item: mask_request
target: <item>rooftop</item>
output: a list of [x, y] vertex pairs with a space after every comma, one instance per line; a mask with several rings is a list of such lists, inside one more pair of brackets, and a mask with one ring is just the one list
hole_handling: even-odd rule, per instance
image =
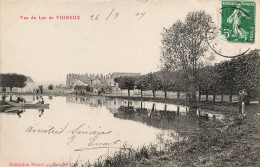
[[34, 83], [34, 82], [31, 77], [27, 76], [27, 78], [26, 82], [30, 82]]

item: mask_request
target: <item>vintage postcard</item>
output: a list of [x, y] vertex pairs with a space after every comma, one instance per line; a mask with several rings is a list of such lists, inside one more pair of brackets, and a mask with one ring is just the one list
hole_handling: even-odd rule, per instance
[[136, 167], [223, 166], [260, 166], [260, 109], [259, 105], [260, 91], [260, 0], [86, 0], [0, 0], [0, 152], [0, 167]]

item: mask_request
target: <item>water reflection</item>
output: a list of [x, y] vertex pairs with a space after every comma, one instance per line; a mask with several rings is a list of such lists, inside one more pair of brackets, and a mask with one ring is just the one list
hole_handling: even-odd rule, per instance
[[172, 130], [176, 131], [170, 136], [179, 136], [186, 137], [198, 132], [201, 128], [202, 121], [207, 120], [220, 120], [224, 118], [224, 116], [215, 112], [203, 109], [198, 108], [198, 109], [180, 105], [169, 104], [153, 102], [146, 101], [126, 100], [109, 98], [101, 97], [89, 97], [83, 98], [67, 97], [66, 99], [67, 103], [75, 103], [88, 105], [90, 107], [100, 107], [105, 106], [114, 116], [116, 118], [135, 121], [150, 126], [161, 129], [168, 130]]
[[200, 127], [199, 129], [201, 119], [198, 119], [194, 113], [195, 112], [189, 112], [188, 108], [186, 108], [178, 107], [178, 111], [160, 110], [155, 109], [156, 104], [152, 104], [152, 109], [146, 108], [136, 108], [132, 106], [127, 107], [121, 106], [119, 107], [118, 112], [119, 113], [114, 113], [114, 116], [121, 119], [127, 119], [135, 121], [140, 122], [149, 126], [152, 126], [156, 128], [163, 129], [172, 129], [174, 130], [182, 136], [188, 136], [200, 129]]
[[104, 106], [112, 112], [113, 114], [118, 115], [120, 111], [121, 111], [123, 107], [128, 107], [127, 112], [132, 109], [132, 113], [136, 111], [146, 111], [150, 113], [151, 111], [155, 111], [155, 113], [158, 113], [158, 111], [173, 112], [172, 114], [181, 115], [192, 115], [207, 119], [216, 119], [220, 120], [224, 118], [224, 116], [223, 115], [209, 110], [197, 108], [198, 109], [191, 108], [186, 106], [170, 104], [158, 103], [154, 102], [136, 101], [130, 100], [114, 99], [102, 97], [90, 97], [80, 98], [70, 97], [66, 97], [66, 102], [69, 103], [74, 103], [83, 104], [87, 105], [91, 107], [100, 107]]
[[[19, 107], [8, 107], [10, 108], [5, 108], [0, 111], [3, 112], [9, 115], [9, 114], [13, 115], [11, 114], [17, 114], [19, 118], [21, 118], [23, 113], [27, 110], [35, 110], [33, 109], [26, 109]], [[44, 111], [44, 109], [38, 109], [39, 117], [41, 117], [43, 115]]]
[[[41, 161], [52, 162], [62, 158], [68, 160], [71, 156], [74, 158], [80, 156], [87, 160], [93, 161], [103, 155], [112, 154], [125, 143], [137, 148], [143, 145], [156, 144], [163, 147], [172, 142], [184, 139], [196, 133], [202, 129], [204, 120], [215, 121], [222, 119], [223, 116], [215, 112], [199, 109], [192, 109], [185, 106], [144, 101], [125, 100], [101, 97], [86, 97], [82, 98], [68, 97], [56, 97], [48, 98], [47, 96], [43, 98], [50, 104], [49, 109], [30, 109], [12, 108], [6, 109], [0, 115], [3, 127], [0, 127], [4, 134], [9, 134], [14, 137], [12, 142], [16, 145], [3, 144], [3, 150], [6, 149], [14, 150], [7, 155], [13, 162], [18, 160], [13, 157], [12, 152], [16, 152], [22, 155], [20, 158], [33, 157], [34, 161]], [[78, 134], [72, 143], [68, 145], [68, 142], [73, 136], [68, 132], [79, 127], [82, 123], [85, 127], [81, 127], [80, 131], [112, 131], [107, 135], [102, 135], [97, 138], [97, 143], [109, 143], [120, 140], [121, 142], [108, 148], [89, 149], [88, 144], [92, 136], [83, 134]], [[32, 126], [38, 129], [48, 129], [52, 127], [59, 130], [64, 127], [68, 125], [67, 129], [61, 135], [25, 133], [25, 130]], [[37, 97], [31, 96], [23, 96], [27, 102], [35, 101]], [[35, 156], [35, 149], [41, 150], [39, 156]], [[87, 148], [89, 151], [74, 151], [81, 148]], [[8, 143], [8, 139], [3, 139], [3, 143]], [[49, 156], [46, 156], [46, 152], [48, 152]], [[55, 151], [49, 151], [54, 149], [55, 147]], [[14, 95], [13, 99], [17, 98]], [[26, 157], [23, 153], [26, 152]]]
[[21, 117], [21, 115], [24, 111], [24, 109], [20, 109], [15, 107], [7, 109], [4, 111], [8, 114], [12, 114], [10, 115], [16, 114], [20, 119]]
[[97, 98], [91, 97], [86, 97], [84, 98], [80, 97], [82, 98], [76, 97], [66, 97], [66, 101], [67, 103], [71, 103], [84, 104], [89, 106], [90, 107], [102, 107], [104, 104], [104, 99]]
[[[203, 109], [193, 109], [186, 106], [177, 105], [152, 102], [146, 101], [126, 100], [109, 98], [101, 97], [86, 97], [82, 98], [76, 97], [66, 97], [66, 103], [70, 103], [83, 104], [93, 108], [100, 107], [106, 107], [116, 118], [125, 119], [131, 120], [143, 123], [150, 126], [163, 129], [172, 129], [170, 127], [177, 127], [184, 122], [187, 124], [184, 126], [189, 126], [196, 129], [196, 125], [198, 125], [200, 119], [204, 119], [207, 120], [211, 119], [215, 120], [220, 120], [224, 118], [224, 116], [215, 112]], [[14, 112], [20, 117], [25, 110], [22, 110], [18, 108], [8, 108], [8, 110], [2, 110], [9, 113]], [[21, 96], [27, 100], [25, 101], [32, 102], [37, 100], [35, 96]], [[43, 114], [45, 109], [38, 109], [40, 118]], [[15, 99], [19, 96], [14, 95], [9, 97], [9, 99]], [[53, 96], [48, 96], [48, 100], [53, 100]]]
[[41, 117], [43, 115], [44, 111], [44, 109], [38, 109], [39, 113], [39, 117]]

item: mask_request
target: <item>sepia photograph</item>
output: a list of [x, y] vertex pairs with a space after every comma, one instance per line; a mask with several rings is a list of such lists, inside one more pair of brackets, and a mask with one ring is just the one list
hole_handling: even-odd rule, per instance
[[260, 167], [260, 49], [260, 0], [0, 0], [0, 167], [184, 167], [188, 166], [209, 167]]

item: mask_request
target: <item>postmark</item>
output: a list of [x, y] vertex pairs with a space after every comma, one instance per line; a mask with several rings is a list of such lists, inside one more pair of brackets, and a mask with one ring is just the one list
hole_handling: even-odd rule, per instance
[[229, 42], [234, 43], [254, 43], [255, 41], [255, 16], [256, 6], [255, 2], [251, 1], [230, 1], [222, 0], [221, 9], [221, 34], [222, 38], [223, 38]]

